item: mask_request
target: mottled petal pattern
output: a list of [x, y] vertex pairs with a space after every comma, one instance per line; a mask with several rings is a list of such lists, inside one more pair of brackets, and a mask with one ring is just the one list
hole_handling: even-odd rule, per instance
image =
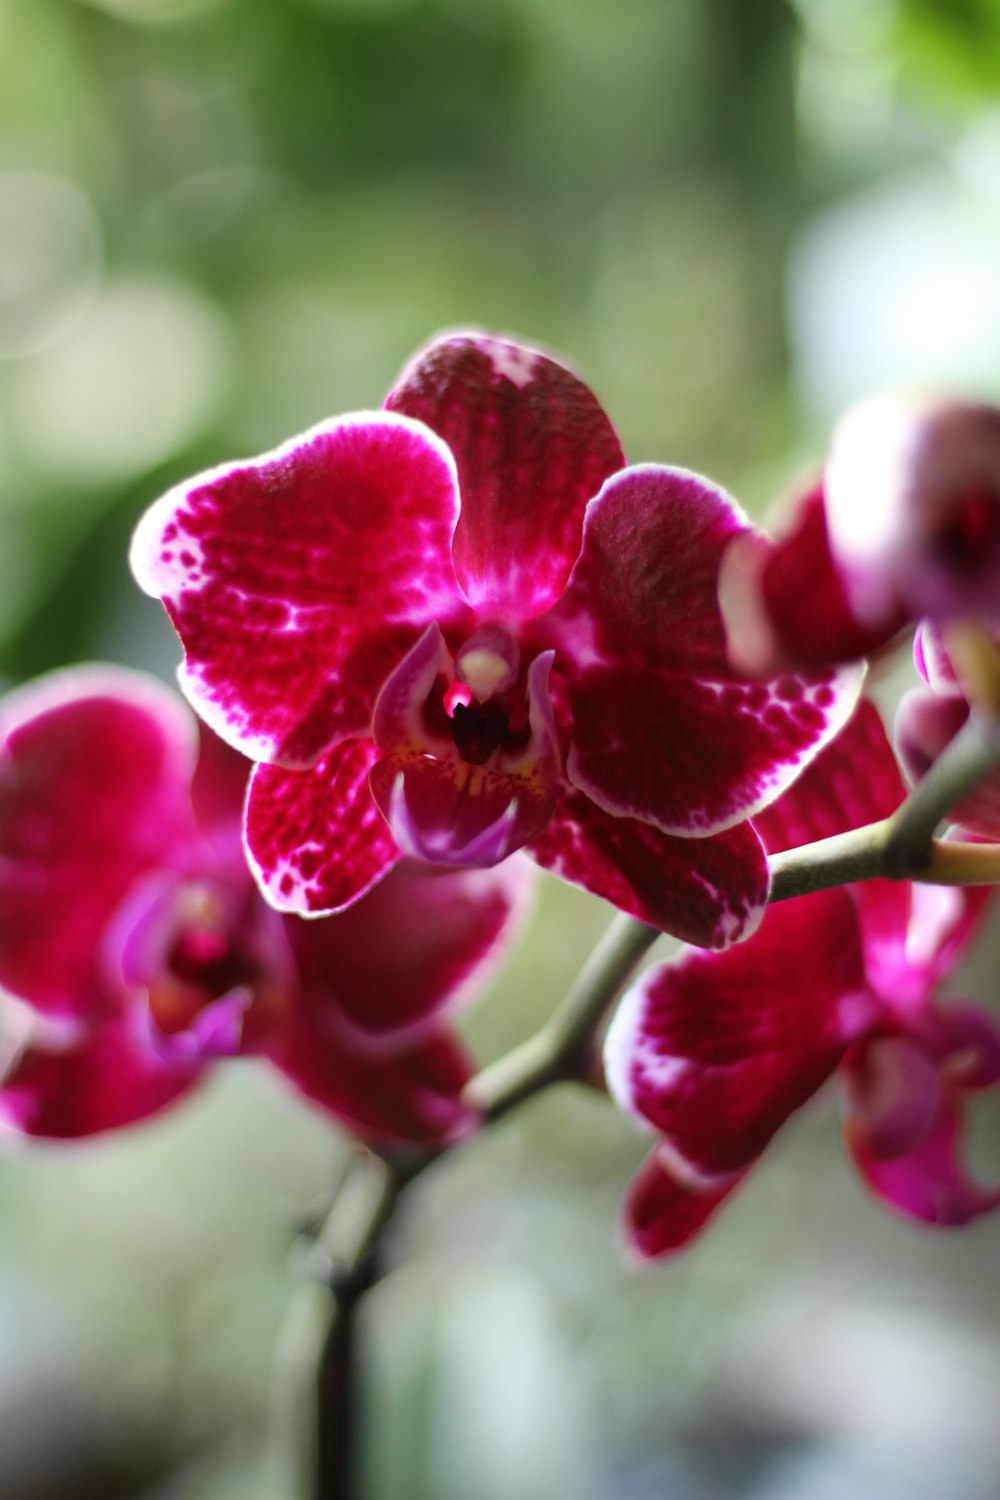
[[649, 820], [666, 833], [702, 837], [731, 826], [775, 798], [844, 723], [858, 695], [861, 672], [748, 683], [737, 679], [729, 663], [717, 592], [719, 564], [729, 542], [747, 528], [743, 518], [725, 492], [684, 471], [640, 465], [612, 478], [587, 510], [583, 550], [562, 599], [541, 624], [560, 644], [559, 668], [568, 683], [574, 718], [574, 736], [568, 764], [569, 779], [609, 812]]
[[606, 478], [625, 464], [615, 431], [594, 396], [574, 373], [548, 356], [522, 344], [474, 332], [445, 335], [414, 356], [387, 399], [386, 408], [419, 419], [445, 440], [456, 460], [463, 506], [454, 541], [454, 565], [467, 599], [481, 611], [527, 619], [541, 613], [558, 598], [579, 550], [584, 508]]
[[620, 1106], [661, 1132], [696, 1172], [709, 1176], [734, 1174], [751, 1164], [790, 1115], [808, 1100], [836, 1069], [869, 1004], [853, 904], [845, 891], [830, 891], [771, 907], [754, 939], [714, 956], [690, 950], [654, 969], [626, 994], [613, 1020], [604, 1047], [608, 1085]]
[[371, 741], [359, 740], [334, 748], [310, 771], [288, 771], [263, 764], [256, 768], [250, 782], [246, 811], [245, 841], [251, 868], [268, 903], [281, 911], [318, 915], [349, 906], [385, 875], [400, 857], [397, 846], [368, 791], [368, 775], [379, 753]]
[[132, 569], [144, 590], [162, 599], [186, 648], [182, 687], [198, 711], [222, 737], [254, 759], [301, 767], [314, 763], [332, 743], [370, 732], [372, 708], [384, 677], [430, 621], [460, 621], [466, 617], [450, 560], [450, 543], [459, 508], [454, 463], [445, 445], [426, 428], [399, 415], [361, 414], [330, 421], [257, 461], [215, 469], [168, 493], [146, 513], [133, 537]]
[[785, 790], [849, 715], [857, 696], [860, 679], [810, 680], [790, 676], [765, 683], [703, 682], [636, 665], [627, 667], [592, 667], [570, 683], [575, 729], [567, 767], [569, 779], [609, 813], [650, 821], [667, 834], [701, 838], [724, 830], [755, 814]]
[[676, 839], [634, 819], [610, 817], [580, 793], [563, 792], [551, 822], [531, 846], [531, 854], [542, 867], [593, 892], [634, 917], [700, 947], [719, 949], [748, 937], [761, 920], [767, 898], [768, 874], [763, 848], [747, 822], [716, 837], [699, 840]]

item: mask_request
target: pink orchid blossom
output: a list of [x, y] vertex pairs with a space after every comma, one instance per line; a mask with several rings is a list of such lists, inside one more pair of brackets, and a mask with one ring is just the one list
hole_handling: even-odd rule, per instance
[[[958, 1226], [1000, 1205], [1000, 1188], [983, 1189], [966, 1175], [960, 1159], [962, 1104], [967, 1093], [1000, 1083], [1000, 1027], [986, 1011], [968, 1003], [937, 1000], [934, 991], [962, 954], [985, 898], [985, 891], [876, 880], [801, 897], [771, 907], [756, 936], [736, 949], [711, 955], [691, 950], [651, 971], [627, 994], [609, 1029], [605, 1052], [607, 1082], [618, 1103], [661, 1138], [630, 1188], [625, 1211], [629, 1243], [639, 1257], [660, 1256], [687, 1245], [744, 1178], [781, 1126], [835, 1074], [843, 1082], [847, 1142], [865, 1182], [899, 1213], [933, 1224]], [[901, 779], [876, 711], [864, 702], [845, 731], [757, 824], [768, 850], [777, 852], [886, 816], [904, 796]]]
[[180, 1099], [217, 1059], [243, 1054], [267, 1057], [304, 1095], [367, 1138], [440, 1142], [464, 1133], [475, 1122], [460, 1098], [471, 1064], [444, 1015], [491, 970], [523, 906], [524, 876], [531, 866], [431, 874], [407, 861], [348, 913], [315, 923], [277, 913], [260, 898], [246, 865], [240, 841], [241, 806], [250, 765], [207, 730], [201, 733], [182, 699], [151, 678], [110, 666], [85, 666], [44, 677], [0, 701], [0, 1012], [5, 1053], [0, 1074], [0, 1121], [31, 1136], [74, 1137], [131, 1124]]
[[820, 667], [867, 657], [887, 646], [905, 627], [923, 619], [944, 622], [971, 618], [1000, 625], [1000, 408], [964, 402], [934, 402], [888, 395], [870, 399], [847, 412], [835, 429], [821, 478], [798, 499], [777, 540], [738, 538], [723, 561], [720, 595], [734, 665], [751, 675]]
[[445, 335], [415, 356], [379, 411], [334, 418], [262, 458], [201, 474], [157, 501], [137, 527], [131, 563], [142, 588], [163, 601], [186, 648], [181, 685], [195, 708], [220, 735], [259, 763], [250, 784], [244, 837], [265, 899], [280, 910], [316, 913], [346, 908], [406, 855], [441, 866], [490, 866], [524, 846], [541, 865], [693, 943], [720, 948], [754, 929], [767, 896], [767, 862], [747, 817], [780, 793], [850, 713], [858, 682], [831, 674], [747, 684], [727, 662], [715, 587], [722, 552], [748, 525], [725, 493], [692, 473], [653, 465], [626, 468], [617, 435], [593, 395], [571, 370], [537, 350], [481, 333]]

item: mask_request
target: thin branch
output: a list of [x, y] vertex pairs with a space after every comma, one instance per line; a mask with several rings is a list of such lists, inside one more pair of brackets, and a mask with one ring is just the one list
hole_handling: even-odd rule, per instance
[[[344, 1182], [310, 1251], [308, 1270], [332, 1289], [333, 1306], [317, 1370], [312, 1500], [350, 1500], [357, 1494], [356, 1435], [356, 1311], [359, 1300], [381, 1275], [379, 1248], [402, 1190], [441, 1154], [440, 1148], [428, 1147], [395, 1157], [361, 1154]], [[471, 1081], [466, 1095], [485, 1121], [495, 1120], [518, 1103], [560, 1079], [583, 1076], [592, 1061], [595, 1033], [636, 965], [660, 935], [658, 931], [621, 914], [614, 919], [550, 1022], [534, 1037]]]
[[888, 820], [887, 858], [900, 868], [885, 873], [908, 876], [926, 858], [935, 831], [948, 812], [1000, 762], [1000, 737], [994, 724], [973, 714], [912, 790], [906, 800]]
[[801, 895], [886, 874], [888, 820], [873, 824], [770, 856], [768, 861], [771, 877], [769, 900], [771, 904]]
[[923, 882], [946, 885], [975, 885], [1000, 883], [1000, 844], [978, 844], [969, 842], [934, 840], [928, 859], [914, 871], [911, 878]]
[[494, 1121], [524, 1100], [556, 1081], [585, 1076], [592, 1064], [595, 1033], [639, 962], [661, 934], [658, 930], [621, 913], [613, 919], [560, 1006], [543, 1028], [527, 1041], [477, 1075], [467, 1087], [466, 1098], [485, 1120]]
[[359, 1155], [351, 1172], [344, 1182], [310, 1251], [308, 1267], [314, 1277], [326, 1283], [332, 1292], [333, 1304], [317, 1368], [312, 1475], [313, 1500], [350, 1500], [357, 1492], [357, 1430], [356, 1310], [360, 1299], [379, 1277], [379, 1250], [384, 1231], [393, 1214], [401, 1182], [389, 1163], [368, 1152]]
[[[1000, 763], [1000, 734], [995, 721], [974, 716], [969, 719], [897, 810], [887, 819], [769, 857], [772, 884], [769, 899], [772, 903], [810, 892], [876, 877], [935, 883], [991, 883], [999, 879], [996, 850], [990, 855], [991, 846], [961, 845], [934, 841], [934, 833], [952, 808]], [[966, 878], [960, 871], [973, 872]]]

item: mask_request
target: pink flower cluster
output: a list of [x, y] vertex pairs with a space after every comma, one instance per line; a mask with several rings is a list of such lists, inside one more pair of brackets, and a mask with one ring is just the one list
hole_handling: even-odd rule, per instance
[[717, 596], [719, 566], [729, 543], [752, 530], [724, 492], [690, 472], [649, 464], [627, 468], [617, 436], [594, 396], [572, 371], [538, 350], [471, 332], [442, 337], [414, 357], [378, 412], [338, 417], [262, 458], [199, 475], [155, 503], [135, 532], [131, 564], [142, 587], [163, 601], [185, 647], [182, 690], [221, 736], [256, 762], [246, 806], [246, 844], [261, 890], [277, 909], [313, 913], [345, 909], [406, 856], [444, 867], [492, 866], [523, 846], [541, 864], [643, 920], [703, 946], [722, 947], [747, 935], [760, 920], [768, 889], [766, 860], [748, 818], [778, 795], [845, 720], [857, 695], [858, 675], [820, 672], [747, 683], [729, 662]]
[[[965, 1174], [960, 1155], [963, 1100], [971, 1092], [1000, 1084], [1000, 1024], [974, 1004], [940, 1001], [934, 992], [965, 949], [988, 891], [875, 880], [807, 895], [773, 906], [753, 939], [720, 955], [689, 950], [651, 971], [626, 995], [609, 1031], [604, 1052], [609, 1088], [622, 1107], [662, 1137], [632, 1187], [626, 1203], [627, 1233], [637, 1255], [655, 1256], [679, 1249], [697, 1233], [741, 1182], [784, 1122], [836, 1074], [842, 1081], [848, 1145], [868, 1186], [897, 1211], [929, 1223], [956, 1226], [1000, 1205], [1000, 1188], [983, 1189]], [[796, 847], [887, 816], [904, 798], [902, 781], [875, 708], [863, 701], [846, 730], [756, 824], [770, 852]]]
[[[982, 892], [877, 880], [768, 905], [769, 856], [888, 817], [906, 793], [875, 708], [858, 700], [865, 658], [917, 623], [917, 660], [926, 684], [904, 702], [898, 727], [903, 763], [920, 775], [970, 715], [949, 631], [966, 619], [1000, 642], [1000, 413], [984, 407], [875, 403], [845, 418], [823, 471], [776, 542], [753, 529], [723, 490], [685, 469], [627, 464], [612, 424], [582, 380], [549, 354], [490, 334], [452, 333], [433, 341], [405, 369], [380, 410], [333, 418], [267, 455], [200, 474], [155, 502], [136, 529], [131, 565], [143, 589], [162, 600], [185, 648], [180, 683], [204, 728], [166, 687], [118, 668], [82, 667], [34, 683], [0, 705], [0, 972], [6, 1054], [0, 1118], [27, 1134], [75, 1136], [133, 1123], [184, 1095], [220, 1058], [265, 1057], [304, 1095], [373, 1141], [450, 1142], [476, 1124], [464, 1095], [472, 1065], [451, 1024], [455, 1006], [490, 974], [524, 910], [528, 863], [517, 852], [691, 945], [628, 992], [606, 1036], [605, 1067], [612, 1096], [657, 1137], [625, 1206], [631, 1245], [644, 1256], [686, 1245], [744, 1178], [784, 1122], [834, 1076], [842, 1080], [848, 1144], [867, 1185], [899, 1211], [927, 1222], [957, 1225], [1000, 1205], [1000, 1191], [974, 1184], [961, 1162], [965, 1097], [1000, 1082], [1000, 1025], [973, 1004], [941, 1001], [938, 987], [967, 943], [985, 900]], [[1000, 840], [1000, 772], [962, 800], [954, 815], [974, 837]]]
[[134, 1123], [182, 1097], [217, 1060], [241, 1054], [265, 1057], [303, 1094], [363, 1136], [381, 1140], [448, 1140], [470, 1129], [475, 1119], [461, 1100], [471, 1061], [453, 1032], [447, 1015], [498, 961], [524, 903], [524, 868], [513, 862], [495, 870], [434, 873], [403, 862], [380, 887], [342, 916], [311, 923], [276, 913], [261, 899], [249, 875], [240, 840], [241, 811], [249, 765], [209, 731], [198, 732], [186, 704], [155, 680], [117, 668], [84, 666], [46, 677], [7, 697], [0, 708], [0, 978], [6, 1051], [0, 1118], [9, 1128], [36, 1136], [75, 1137]]

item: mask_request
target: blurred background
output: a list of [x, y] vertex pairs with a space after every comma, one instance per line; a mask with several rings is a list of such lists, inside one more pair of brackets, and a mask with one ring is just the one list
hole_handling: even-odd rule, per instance
[[[195, 468], [258, 452], [332, 413], [377, 405], [409, 353], [441, 326], [481, 324], [559, 349], [584, 373], [618, 425], [628, 455], [707, 470], [758, 516], [822, 450], [830, 422], [850, 398], [899, 380], [1000, 398], [1000, 2], [989, 0], [0, 0], [0, 686], [85, 656], [173, 672], [179, 648], [156, 607], [133, 587], [124, 561], [129, 532], [145, 503]], [[370, 1500], [996, 1500], [1000, 1482], [1000, 1219], [957, 1235], [924, 1233], [891, 1218], [865, 1196], [841, 1153], [835, 1097], [797, 1122], [702, 1242], [677, 1263], [627, 1270], [616, 1227], [620, 1193], [646, 1146], [604, 1100], [564, 1090], [537, 1101], [430, 1176], [411, 1197], [391, 1245], [395, 1270], [368, 1300], [365, 1462]], [[294, 1409], [316, 1328], [316, 1302], [297, 1276], [296, 1226], [322, 1201], [348, 1148], [333, 1128], [252, 1065], [240, 1064], [171, 1115], [121, 1137], [74, 1147], [4, 1147], [0, 1160], [0, 1500], [280, 1500], [293, 1495]], [[608, 916], [598, 903], [551, 881], [524, 945], [466, 1027], [484, 1060], [510, 1046], [547, 1015]], [[1000, 946], [989, 936], [962, 987], [996, 1003]], [[996, 1118], [976, 1138], [982, 1170], [1000, 1170]]]

